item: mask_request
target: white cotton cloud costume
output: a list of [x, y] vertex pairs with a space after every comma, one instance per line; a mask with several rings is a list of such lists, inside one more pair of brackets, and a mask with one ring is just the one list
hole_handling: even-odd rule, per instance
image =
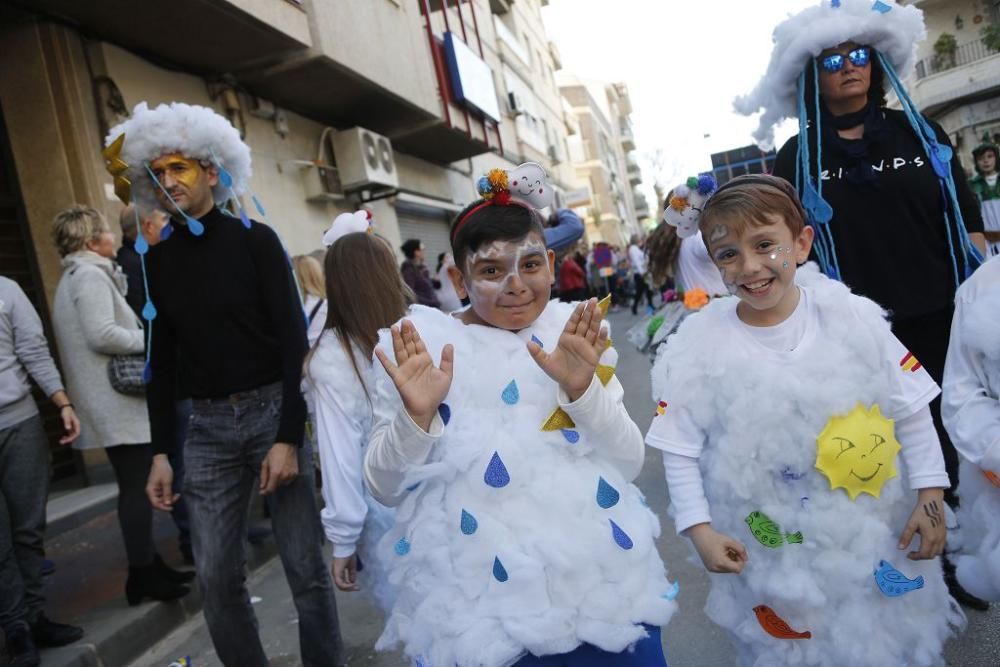
[[[957, 308], [945, 376], [942, 414], [954, 444], [963, 457], [959, 475], [962, 504], [958, 514], [964, 541], [962, 553], [955, 557], [956, 574], [962, 586], [976, 597], [993, 601], [1000, 600], [1000, 511], [1000, 488], [984, 475], [987, 471], [1000, 480], [1000, 432], [997, 419], [997, 398], [1000, 394], [1000, 314], [1000, 260], [994, 258], [981, 267], [959, 290], [956, 296]], [[962, 363], [960, 357], [968, 358], [968, 363]]]
[[146, 102], [141, 102], [134, 107], [131, 117], [110, 129], [104, 145], [110, 145], [124, 132], [125, 139], [120, 156], [128, 165], [126, 176], [130, 180], [133, 200], [144, 205], [156, 205], [153, 183], [145, 165], [165, 154], [178, 153], [188, 158], [215, 162], [216, 158], [232, 176], [232, 191], [220, 182], [213, 188], [213, 198], [218, 205], [226, 202], [233, 194], [240, 195], [246, 191], [251, 173], [251, 152], [231, 123], [224, 117], [207, 107], [174, 102], [150, 109]]
[[[602, 448], [582, 428], [575, 443], [561, 431], [541, 431], [541, 426], [557, 405], [557, 386], [531, 359], [525, 344], [534, 337], [551, 352], [574, 306], [553, 301], [530, 327], [517, 333], [485, 326], [467, 325], [436, 310], [415, 306], [409, 316], [436, 363], [445, 344], [455, 345], [454, 379], [445, 403], [451, 416], [425, 464], [410, 469], [402, 486], [412, 488], [395, 513], [397, 524], [378, 545], [399, 597], [376, 648], [383, 649], [402, 643], [408, 656], [438, 667], [508, 667], [527, 651], [537, 655], [568, 652], [584, 642], [618, 653], [645, 636], [641, 624], [666, 625], [677, 604], [663, 597], [671, 589], [654, 542], [660, 530], [657, 518], [645, 504], [641, 492], [609, 463], [590, 455]], [[496, 451], [509, 474], [510, 483], [500, 489], [485, 484], [484, 475]], [[399, 396], [385, 372], [378, 368], [378, 401], [400, 406]], [[601, 477], [620, 495], [617, 503], [604, 510], [595, 499]], [[627, 534], [634, 546], [624, 550], [613, 537], [611, 520]], [[475, 532], [466, 535], [461, 528], [464, 509], [476, 522]], [[609, 347], [600, 362], [614, 367], [618, 355]], [[600, 391], [623, 392], [616, 378]], [[497, 560], [508, 577], [502, 583], [494, 574]], [[391, 339], [383, 332], [380, 345], [391, 354]], [[400, 538], [407, 540], [408, 552], [399, 554]]]
[[[908, 77], [916, 62], [916, 45], [926, 37], [922, 11], [913, 5], [902, 6], [891, 0], [841, 0], [837, 8], [828, 0], [822, 0], [820, 5], [806, 9], [778, 25], [773, 34], [774, 47], [766, 73], [750, 94], [735, 99], [734, 107], [737, 112], [748, 116], [763, 110], [754, 138], [761, 147], [770, 149], [774, 142], [773, 128], [781, 119], [798, 117], [797, 81], [810, 60], [825, 50], [850, 40], [876, 49], [890, 61], [901, 79]], [[877, 3], [890, 10], [883, 12], [874, 9]]]
[[[738, 299], [717, 299], [687, 319], [669, 341], [654, 366], [653, 377], [661, 396], [667, 397], [666, 384], [684, 389], [674, 393], [707, 439], [699, 461], [714, 529], [744, 542], [750, 557], [741, 575], [713, 574], [705, 611], [713, 621], [731, 633], [741, 650], [741, 664], [762, 667], [797, 665], [844, 667], [923, 666], [937, 664], [951, 624], [961, 623], [961, 613], [952, 610], [938, 560], [910, 561], [897, 547], [898, 537], [913, 508], [916, 494], [903, 486], [907, 475], [902, 457], [897, 456], [898, 476], [885, 482], [879, 498], [863, 493], [853, 502], [843, 489], [832, 490], [826, 477], [816, 469], [817, 437], [832, 416], [847, 414], [858, 404], [887, 403], [890, 379], [883, 366], [889, 327], [879, 306], [809, 268], [796, 275], [798, 283], [808, 286], [820, 318], [784, 372], [728, 343], [733, 331], [730, 320]], [[762, 511], [786, 532], [801, 532], [805, 542], [768, 549], [754, 539], [744, 521], [752, 511]], [[886, 597], [877, 587], [873, 573], [883, 558], [912, 579], [923, 575], [924, 587], [897, 598]], [[794, 630], [812, 632], [811, 639], [778, 639], [765, 633], [752, 610], [766, 604]]]

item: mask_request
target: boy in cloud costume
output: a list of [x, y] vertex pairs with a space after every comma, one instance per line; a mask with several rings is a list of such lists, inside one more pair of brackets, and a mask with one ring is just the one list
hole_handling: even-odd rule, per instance
[[366, 482], [377, 500], [396, 507], [396, 525], [381, 542], [379, 552], [399, 593], [378, 648], [400, 644], [416, 663], [441, 667], [500, 667], [538, 665], [665, 665], [658, 632], [674, 612], [676, 588], [668, 582], [654, 542], [659, 533], [659, 523], [632, 482], [645, 459], [641, 435], [623, 407], [623, 389], [613, 373], [616, 360], [597, 300], [573, 305], [550, 300], [554, 255], [546, 248], [538, 209], [551, 202], [551, 191], [540, 166], [528, 163], [512, 171], [493, 170], [478, 183], [482, 197], [459, 214], [451, 230], [455, 266], [451, 273], [458, 295], [471, 298], [471, 308], [453, 316], [415, 305], [407, 319], [384, 334], [376, 354], [386, 371], [377, 373], [374, 426], [365, 461]]
[[941, 664], [942, 645], [961, 616], [951, 604], [936, 557], [944, 544], [943, 491], [948, 479], [927, 405], [939, 390], [916, 359], [892, 336], [881, 308], [809, 266], [796, 270], [808, 257], [814, 232], [790, 183], [764, 175], [737, 178], [722, 186], [707, 202], [699, 219], [703, 239], [733, 298], [716, 299], [686, 320], [656, 360], [652, 380], [660, 406], [646, 443], [662, 450], [677, 530], [689, 538], [712, 576], [706, 614], [731, 634], [743, 665], [913, 666]]
[[988, 601], [1000, 601], [1000, 489], [1000, 334], [1000, 258], [991, 258], [956, 293], [956, 307], [943, 382], [942, 416], [955, 445], [962, 456], [963, 503], [958, 515], [962, 528], [963, 548], [955, 559], [959, 583], [974, 595]]

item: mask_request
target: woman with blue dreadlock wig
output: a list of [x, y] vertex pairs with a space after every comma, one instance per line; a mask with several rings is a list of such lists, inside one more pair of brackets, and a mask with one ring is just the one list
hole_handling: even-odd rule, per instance
[[[775, 29], [773, 51], [767, 72], [751, 94], [736, 99], [734, 108], [747, 116], [763, 109], [755, 139], [764, 147], [773, 144], [773, 125], [784, 118], [797, 118], [800, 132], [779, 150], [773, 173], [795, 184], [815, 234], [814, 255], [824, 272], [847, 283], [855, 292], [875, 300], [891, 313], [893, 331], [940, 385], [948, 342], [955, 289], [980, 264], [985, 245], [979, 208], [967, 185], [965, 174], [944, 130], [920, 114], [902, 83], [915, 64], [917, 43], [926, 38], [922, 11], [912, 5], [901, 5], [892, 0], [826, 0], [789, 18]], [[953, 486], [945, 495], [949, 504], [957, 505], [958, 457], [941, 423], [939, 398], [930, 405]], [[962, 602], [977, 606], [979, 602], [954, 585], [953, 575], [949, 582], [953, 594]], [[886, 94], [891, 89], [902, 109], [886, 108]]]

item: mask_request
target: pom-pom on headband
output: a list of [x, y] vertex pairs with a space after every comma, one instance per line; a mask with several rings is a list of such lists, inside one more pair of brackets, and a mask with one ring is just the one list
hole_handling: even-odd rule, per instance
[[547, 180], [546, 172], [542, 166], [533, 162], [526, 162], [509, 171], [497, 168], [491, 170], [477, 181], [477, 191], [483, 201], [471, 209], [454, 225], [451, 235], [453, 241], [461, 228], [471, 216], [486, 206], [497, 205], [518, 205], [533, 210], [541, 209], [551, 205], [554, 198], [554, 190]]
[[664, 222], [676, 228], [678, 237], [685, 238], [692, 236], [697, 232], [700, 215], [707, 201], [716, 190], [717, 184], [714, 178], [708, 174], [702, 176], [688, 178], [686, 182], [673, 188], [673, 194], [663, 215]]
[[341, 213], [334, 220], [331, 226], [324, 234], [322, 240], [324, 247], [331, 247], [335, 242], [344, 236], [353, 233], [363, 232], [372, 233], [373, 231], [372, 225], [373, 217], [370, 211], [364, 210], [360, 210], [352, 213]]

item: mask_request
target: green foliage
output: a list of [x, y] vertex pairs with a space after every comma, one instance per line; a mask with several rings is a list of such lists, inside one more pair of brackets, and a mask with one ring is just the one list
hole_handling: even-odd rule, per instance
[[996, 24], [991, 24], [982, 28], [980, 32], [981, 41], [987, 48], [993, 51], [1000, 51], [1000, 25]]

